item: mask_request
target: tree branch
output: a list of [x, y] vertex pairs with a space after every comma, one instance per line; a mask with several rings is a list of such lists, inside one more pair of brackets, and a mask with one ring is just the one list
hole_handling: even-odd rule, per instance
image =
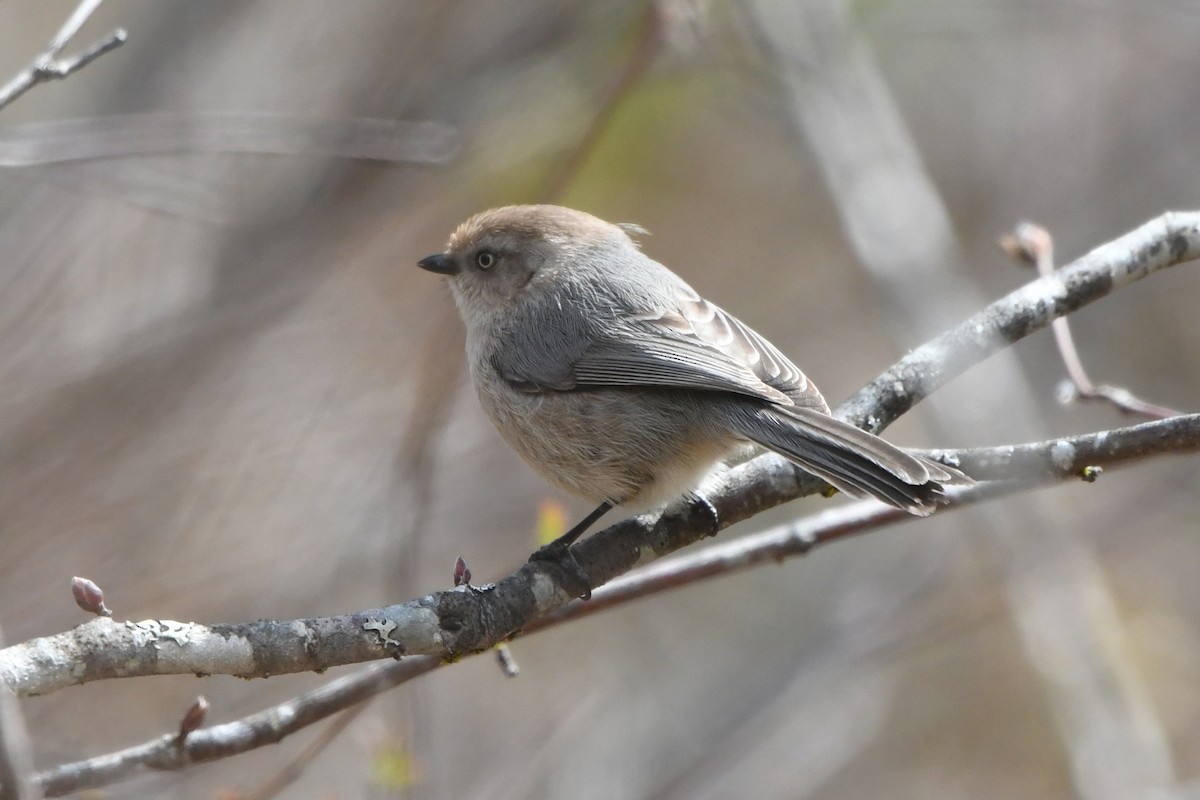
[[62, 79], [83, 68], [104, 54], [122, 45], [127, 39], [127, 32], [119, 27], [106, 37], [75, 56], [60, 59], [59, 55], [104, 0], [82, 0], [42, 53], [0, 89], [0, 111], [39, 83], [51, 80]]
[[318, 156], [397, 163], [442, 164], [454, 158], [459, 148], [458, 131], [450, 125], [430, 120], [407, 121], [372, 118], [320, 118], [303, 115], [259, 112], [197, 112], [185, 114], [153, 112], [30, 123], [0, 128], [0, 167], [19, 167], [77, 161], [179, 153], [257, 154]]
[[[1142, 400], [1125, 388], [1103, 384], [1095, 384], [1088, 375], [1074, 342], [1068, 319], [1064, 317], [1053, 320], [1052, 329], [1059, 354], [1069, 378], [1060, 394], [1061, 402], [1068, 403], [1078, 400], [1099, 400], [1108, 402], [1126, 414], [1136, 414], [1156, 419], [1164, 419], [1180, 414], [1176, 410]], [[1001, 237], [1000, 245], [1014, 260], [1034, 267], [1042, 277], [1052, 275], [1054, 271], [1053, 239], [1047, 230], [1033, 223], [1025, 222], [1018, 225], [1014, 232]]]
[[1155, 272], [1200, 257], [1200, 212], [1168, 212], [1114, 241], [1101, 246], [1053, 274], [1028, 283], [910, 353], [840, 406], [838, 416], [877, 433], [935, 390], [974, 365], [1052, 322]]

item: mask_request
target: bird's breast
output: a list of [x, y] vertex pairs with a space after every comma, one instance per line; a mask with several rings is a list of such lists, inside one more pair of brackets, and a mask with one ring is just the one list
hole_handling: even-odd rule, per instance
[[602, 389], [530, 393], [511, 388], [486, 362], [473, 367], [474, 382], [482, 406], [504, 439], [550, 483], [570, 493], [597, 502], [604, 500], [642, 510], [658, 506], [694, 487], [719, 458], [736, 443], [732, 437], [718, 434], [697, 423], [703, 418], [689, 400], [689, 393], [639, 389]]

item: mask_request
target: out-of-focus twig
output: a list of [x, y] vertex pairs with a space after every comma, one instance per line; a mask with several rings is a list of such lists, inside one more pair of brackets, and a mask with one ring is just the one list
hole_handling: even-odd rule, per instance
[[344, 710], [311, 742], [294, 758], [286, 764], [258, 787], [247, 792], [235, 796], [237, 800], [269, 800], [298, 779], [317, 756], [325, 750], [370, 704], [371, 697]]
[[[444, 309], [426, 341], [415, 402], [398, 460], [400, 477], [404, 485], [408, 513], [396, 574], [411, 577], [419, 564], [423, 531], [432, 497], [432, 482], [436, 453], [433, 446], [448, 423], [451, 404], [446, 400], [452, 393], [462, 372], [462, 326], [454, 310]], [[630, 59], [611, 83], [586, 129], [541, 194], [541, 202], [558, 201], [576, 177], [621, 103], [636, 85], [656, 56], [662, 41], [661, 0], [650, 0], [643, 18], [641, 33]], [[507, 677], [516, 677], [520, 669], [507, 644], [500, 643], [495, 650], [499, 666]], [[420, 726], [421, 715], [415, 694], [410, 696], [410, 726]], [[465, 579], [460, 582], [469, 584], [471, 575], [463, 563]], [[459, 585], [461, 576], [456, 571], [455, 586]]]
[[[1156, 419], [1163, 419], [1179, 415], [1179, 411], [1142, 400], [1125, 388], [1093, 383], [1087, 374], [1073, 340], [1069, 320], [1063, 317], [1053, 321], [1052, 328], [1058, 350], [1069, 378], [1064, 391], [1060, 391], [1060, 400], [1065, 403], [1081, 400], [1097, 400], [1109, 402], [1126, 414], [1136, 414]], [[1013, 232], [1000, 237], [1000, 247], [1012, 258], [1020, 263], [1034, 267], [1041, 276], [1046, 277], [1054, 274], [1053, 239], [1047, 230], [1033, 223], [1021, 222]]]
[[[47, 798], [116, 783], [144, 770], [179, 770], [191, 764], [214, 760], [274, 743], [333, 714], [351, 709], [377, 694], [437, 667], [441, 661], [435, 657], [414, 657], [400, 661], [372, 665], [354, 674], [339, 678], [315, 690], [239, 720], [203, 728], [191, 733], [181, 747], [176, 744], [177, 734], [171, 733], [145, 743], [101, 756], [60, 766], [37, 775], [36, 780]], [[335, 722], [328, 737], [333, 740], [342, 729]], [[337, 722], [348, 724], [354, 716], [347, 713], [348, 718]]]
[[128, 33], [122, 28], [116, 29], [107, 36], [78, 54], [67, 58], [60, 58], [60, 54], [104, 0], [83, 0], [53, 38], [44, 51], [0, 89], [0, 111], [39, 83], [51, 80], [62, 79], [83, 68], [105, 53], [118, 47], [126, 41]]
[[[390, 558], [384, 597], [396, 591], [405, 592], [415, 585], [422, 565], [429, 517], [435, 495], [434, 477], [437, 473], [438, 443], [451, 422], [452, 402], [463, 373], [463, 328], [453, 308], [445, 305], [437, 315], [434, 327], [422, 342], [420, 363], [413, 400], [402, 443], [395, 459], [393, 475], [398, 526], [394, 560]], [[414, 743], [424, 742], [420, 732], [425, 729], [429, 715], [427, 698], [423, 692], [410, 692], [393, 702], [403, 703], [398, 712], [384, 713], [385, 724], [408, 727], [403, 737]], [[469, 584], [469, 573], [464, 562], [463, 567]]]
[[660, 0], [649, 0], [643, 16], [639, 38], [624, 68], [615, 76], [598, 104], [597, 109], [584, 133], [569, 154], [542, 194], [542, 203], [559, 200], [576, 177], [621, 104], [640, 81], [659, 53], [664, 40], [664, 18]]
[[181, 114], [145, 113], [32, 123], [0, 128], [0, 166], [19, 167], [86, 160], [180, 153], [232, 153], [319, 156], [400, 163], [441, 164], [453, 159], [460, 143], [456, 128], [436, 121], [407, 121], [367, 118], [317, 118], [291, 114], [214, 112]]
[[[815, 156], [852, 247], [887, 298], [897, 335], [933, 334], [985, 299], [956, 267], [963, 261], [948, 208], [930, 174], [866, 39], [856, 28], [850, 4], [842, 0], [808, 0], [803, 3], [743, 0], [779, 85], [781, 99], [808, 158]], [[971, 537], [987, 541], [1001, 552], [1005, 586], [1022, 655], [1041, 681], [1074, 782], [1073, 793], [1084, 800], [1122, 800], [1130, 796], [1151, 797], [1174, 783], [1174, 769], [1165, 731], [1125, 638], [1117, 603], [1089, 541], [1070, 521], [1063, 505], [1034, 494], [1020, 503], [1009, 503], [975, 519]], [[933, 423], [943, 440], [986, 437], [1031, 438], [1044, 430], [1035, 391], [1016, 356], [1008, 351], [992, 362], [989, 379], [970, 374], [960, 388], [972, 397], [971, 403], [934, 403]], [[1054, 287], [1052, 303], [1073, 292], [1071, 268], [1039, 282]], [[1171, 247], [1176, 240], [1169, 237], [1158, 246]]]
[[[17, 699], [7, 686], [0, 684], [0, 800], [38, 800], [43, 796], [39, 785], [34, 779], [31, 745]], [[0, 629], [0, 649], [4, 644], [3, 633]]]

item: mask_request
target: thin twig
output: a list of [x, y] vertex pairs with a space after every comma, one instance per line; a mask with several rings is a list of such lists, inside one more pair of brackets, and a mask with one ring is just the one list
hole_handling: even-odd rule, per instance
[[63, 79], [86, 66], [104, 54], [122, 45], [127, 39], [127, 32], [120, 27], [107, 36], [74, 56], [60, 59], [59, 55], [104, 0], [83, 0], [56, 34], [44, 51], [0, 89], [0, 111], [39, 83], [51, 80]]
[[[1086, 371], [1074, 342], [1068, 318], [1062, 317], [1052, 321], [1052, 329], [1059, 352], [1070, 381], [1065, 392], [1060, 392], [1060, 399], [1064, 404], [1080, 400], [1099, 400], [1111, 403], [1124, 413], [1140, 415], [1155, 419], [1163, 419], [1179, 415], [1179, 411], [1142, 400], [1125, 388], [1093, 383]], [[1018, 225], [1013, 233], [1001, 237], [1000, 246], [1015, 260], [1033, 266], [1042, 278], [1054, 275], [1053, 239], [1047, 230], [1033, 223], [1023, 222]]]
[[78, 33], [104, 0], [83, 0], [64, 23], [49, 44], [42, 57], [48, 60], [56, 59], [60, 53]]
[[191, 764], [215, 760], [281, 741], [284, 737], [337, 713], [359, 704], [379, 693], [435, 668], [442, 662], [437, 657], [419, 657], [372, 665], [352, 675], [336, 679], [317, 689], [245, 718], [191, 732], [182, 747], [176, 745], [174, 732], [120, 751], [53, 768], [34, 777], [48, 798], [90, 788], [105, 786], [126, 779], [143, 770], [179, 770]]
[[1017, 289], [910, 352], [838, 407], [835, 415], [877, 433], [931, 393], [976, 364], [1048, 324], [1163, 269], [1200, 258], [1200, 212], [1167, 212], [1117, 239], [1095, 249], [1055, 272], [1051, 278], [1040, 278]]
[[623, 69], [612, 81], [601, 100], [587, 128], [543, 193], [542, 202], [548, 202], [559, 200], [576, 177], [621, 104], [640, 81], [659, 53], [664, 39], [664, 26], [663, 13], [658, 0], [649, 0], [641, 23], [642, 27], [637, 43]]
[[0, 167], [19, 167], [78, 161], [178, 153], [258, 154], [319, 156], [398, 163], [443, 164], [454, 157], [460, 142], [455, 128], [430, 120], [407, 121], [372, 118], [322, 118], [305, 115], [258, 112], [211, 112], [175, 113], [151, 112], [30, 123], [0, 128]]
[[325, 750], [370, 704], [371, 697], [345, 709], [311, 742], [295, 757], [257, 788], [236, 796], [238, 800], [269, 800], [298, 779], [317, 756]]

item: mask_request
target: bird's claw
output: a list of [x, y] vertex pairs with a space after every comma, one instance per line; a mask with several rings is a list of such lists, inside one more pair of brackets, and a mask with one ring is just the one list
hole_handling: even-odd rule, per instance
[[591, 583], [590, 579], [568, 545], [555, 541], [541, 547], [530, 556], [529, 561], [550, 564], [558, 567], [565, 575], [564, 587], [573, 592], [576, 596], [585, 601], [591, 598]]

